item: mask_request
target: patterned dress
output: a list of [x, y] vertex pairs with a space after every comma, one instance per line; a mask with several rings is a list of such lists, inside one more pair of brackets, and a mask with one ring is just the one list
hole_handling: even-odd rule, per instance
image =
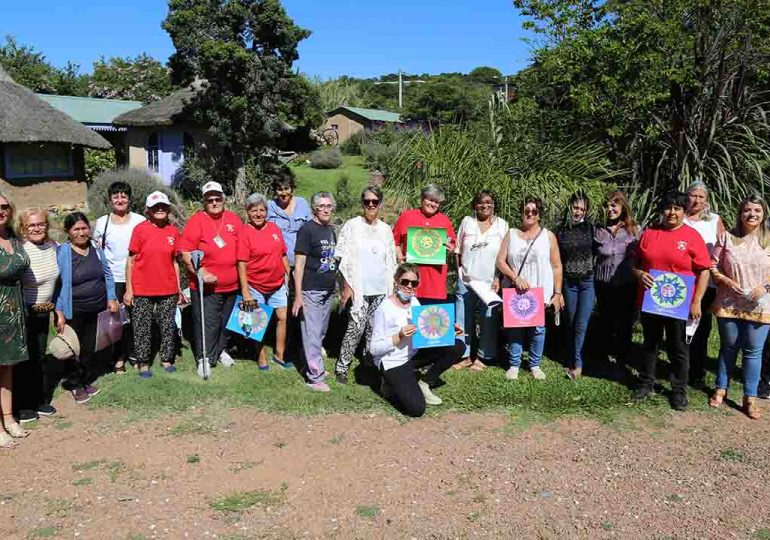
[[28, 360], [25, 324], [25, 313], [21, 283], [21, 278], [29, 264], [29, 259], [21, 243], [13, 237], [10, 241], [14, 251], [12, 255], [0, 247], [0, 366], [13, 365]]

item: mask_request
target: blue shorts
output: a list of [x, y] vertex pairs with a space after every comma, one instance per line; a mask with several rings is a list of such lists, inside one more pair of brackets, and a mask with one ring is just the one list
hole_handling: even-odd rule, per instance
[[285, 282], [280, 288], [270, 293], [263, 294], [252, 287], [249, 287], [253, 299], [261, 305], [265, 304], [274, 309], [285, 308], [288, 306], [288, 291]]

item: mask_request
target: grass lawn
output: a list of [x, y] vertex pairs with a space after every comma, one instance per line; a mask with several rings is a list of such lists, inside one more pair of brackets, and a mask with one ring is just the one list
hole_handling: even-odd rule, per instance
[[[303, 415], [336, 412], [358, 413], [377, 411], [397, 415], [396, 411], [372, 389], [379, 387], [377, 376], [371, 369], [354, 367], [348, 385], [339, 385], [333, 379], [333, 359], [328, 359], [326, 363], [332, 393], [325, 394], [309, 391], [295, 369], [286, 370], [273, 365], [265, 372], [257, 370], [255, 361], [239, 360], [233, 368], [215, 367], [211, 380], [204, 381], [195, 374], [190, 349], [185, 349], [177, 374], [167, 374], [156, 366], [153, 379], [143, 380], [131, 372], [124, 375], [107, 375], [100, 380], [102, 392], [92, 405], [124, 409], [134, 418], [186, 411], [195, 408], [205, 421], [207, 410], [220, 411], [224, 408], [245, 406], [268, 412]], [[516, 382], [505, 380], [503, 369], [491, 367], [482, 372], [449, 370], [442, 378], [447, 383], [435, 391], [444, 401], [444, 406], [428, 408], [428, 415], [438, 415], [450, 411], [492, 411], [505, 412], [525, 422], [533, 420], [549, 420], [564, 416], [587, 417], [608, 421], [627, 419], [629, 415], [656, 416], [671, 414], [666, 397], [658, 394], [643, 404], [629, 404], [630, 391], [624, 384], [602, 378], [584, 377], [576, 381], [568, 380], [559, 364], [547, 358], [542, 362], [549, 379], [537, 382], [524, 370]], [[708, 407], [705, 393], [690, 388], [691, 409], [723, 414]], [[739, 397], [740, 386], [736, 385], [731, 392]]]
[[343, 156], [343, 165], [337, 169], [315, 169], [304, 163], [292, 163], [290, 167], [297, 177], [297, 194], [309, 200], [312, 194], [319, 191], [335, 192], [337, 181], [342, 174], [346, 174], [349, 179], [351, 192], [357, 197], [361, 190], [369, 183], [369, 171], [365, 168], [363, 157], [359, 156]]

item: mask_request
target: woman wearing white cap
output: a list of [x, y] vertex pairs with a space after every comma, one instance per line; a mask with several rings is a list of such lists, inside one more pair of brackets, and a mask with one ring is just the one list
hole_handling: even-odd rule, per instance
[[153, 323], [160, 330], [160, 354], [163, 369], [169, 373], [175, 372], [174, 360], [176, 355], [175, 338], [175, 312], [177, 304], [184, 301], [179, 285], [179, 268], [176, 262], [176, 246], [179, 235], [177, 228], [169, 223], [170, 203], [168, 198], [163, 192], [155, 191], [148, 196], [146, 202], [146, 213], [149, 220], [139, 224], [133, 231], [128, 249], [129, 253], [126, 264], [126, 290], [123, 299], [127, 306], [133, 305], [134, 343], [134, 352], [142, 379], [153, 377], [150, 368]]
[[[189, 273], [193, 314], [194, 344], [196, 360], [202, 373], [200, 361], [207, 358], [212, 367], [219, 361], [228, 368], [234, 362], [226, 351], [227, 337], [225, 326], [233, 308], [238, 286], [236, 241], [243, 225], [238, 215], [225, 209], [225, 200], [221, 184], [211, 181], [202, 187], [204, 209], [193, 215], [185, 225], [179, 243], [179, 249]], [[201, 271], [204, 283], [203, 306], [200, 305], [196, 275], [190, 253], [197, 250], [204, 252]], [[204, 316], [206, 351], [202, 351], [201, 316], [202, 311]]]

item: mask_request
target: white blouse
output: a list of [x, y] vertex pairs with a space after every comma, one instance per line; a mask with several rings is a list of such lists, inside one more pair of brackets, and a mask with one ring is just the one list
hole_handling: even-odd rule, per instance
[[532, 241], [524, 240], [520, 237], [521, 231], [513, 227], [510, 232], [507, 260], [510, 267], [529, 283], [530, 287], [543, 287], [544, 299], [546, 304], [551, 300], [554, 290], [554, 276], [550, 257], [551, 245], [549, 232], [545, 227], [534, 242], [520, 273], [519, 268]]
[[411, 338], [398, 346], [393, 345], [392, 336], [397, 335], [402, 327], [412, 323], [412, 307], [421, 305], [414, 296], [409, 306], [403, 307], [396, 303], [389, 297], [384, 299], [376, 311], [374, 317], [372, 339], [370, 345], [370, 352], [373, 357], [374, 364], [379, 368], [386, 370], [403, 365], [418, 351], [412, 347]]

